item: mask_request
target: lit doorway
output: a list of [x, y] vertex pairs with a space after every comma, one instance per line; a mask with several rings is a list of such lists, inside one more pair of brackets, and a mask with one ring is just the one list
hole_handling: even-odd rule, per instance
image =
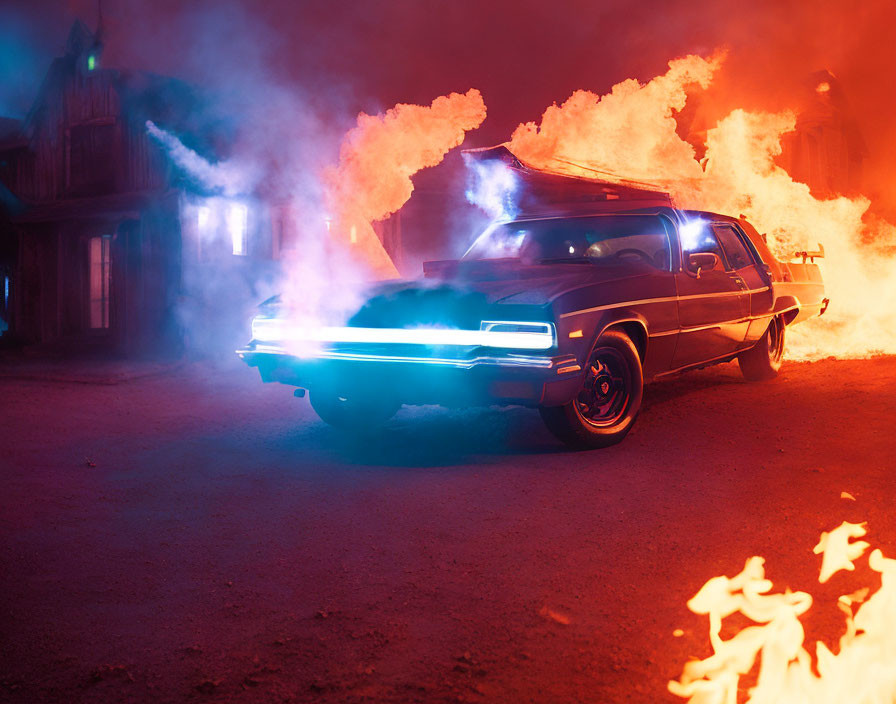
[[91, 329], [109, 329], [110, 296], [111, 284], [111, 235], [104, 235], [97, 237], [91, 237], [88, 242], [89, 270], [89, 325]]

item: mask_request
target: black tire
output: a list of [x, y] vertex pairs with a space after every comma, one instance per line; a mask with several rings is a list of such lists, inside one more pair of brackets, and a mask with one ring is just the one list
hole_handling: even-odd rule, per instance
[[395, 415], [401, 404], [385, 398], [366, 395], [349, 395], [324, 387], [310, 389], [310, 402], [313, 409], [323, 421], [334, 427], [361, 435], [378, 430]]
[[581, 390], [573, 400], [560, 407], [540, 407], [540, 414], [549, 430], [559, 439], [570, 446], [579, 449], [593, 449], [607, 447], [621, 441], [631, 429], [639, 412], [643, 396], [643, 373], [638, 352], [629, 337], [620, 331], [610, 330], [603, 334], [595, 344], [588, 358]]
[[738, 364], [745, 379], [749, 381], [766, 381], [776, 377], [782, 365], [786, 325], [780, 317], [775, 317], [762, 337], [752, 348], [738, 355]]

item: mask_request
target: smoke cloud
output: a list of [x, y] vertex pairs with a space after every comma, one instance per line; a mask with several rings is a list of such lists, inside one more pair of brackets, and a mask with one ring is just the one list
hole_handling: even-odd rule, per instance
[[246, 195], [252, 192], [259, 176], [257, 167], [250, 164], [240, 165], [226, 161], [213, 163], [201, 156], [195, 151], [187, 147], [174, 135], [158, 127], [151, 121], [146, 121], [147, 131], [166, 151], [170, 159], [181, 169], [197, 181], [204, 191], [219, 192], [226, 196]]
[[781, 153], [781, 137], [795, 128], [796, 116], [791, 112], [769, 113], [735, 109], [707, 131], [704, 158], [698, 162], [694, 147], [677, 134], [674, 116], [684, 108], [688, 95], [708, 86], [720, 64], [718, 56], [710, 60], [692, 55], [670, 62], [667, 73], [644, 84], [631, 80], [623, 81], [602, 97], [579, 90], [561, 106], [548, 107], [540, 124], [522, 124], [514, 133], [509, 146], [517, 156], [539, 168], [575, 175], [593, 176], [595, 170], [621, 178], [651, 181], [670, 191], [678, 206], [735, 215], [744, 214], [768, 239], [771, 249], [785, 262], [797, 250], [812, 249], [818, 241], [826, 247], [827, 259], [821, 262], [831, 306], [824, 317], [793, 328], [788, 350], [792, 357], [812, 359], [827, 356], [858, 356], [896, 352], [896, 332], [891, 293], [896, 287], [896, 259], [891, 248], [896, 245], [896, 227], [880, 220], [867, 218], [871, 200], [864, 197], [819, 198], [774, 162]]
[[512, 152], [540, 168], [593, 177], [596, 171], [609, 171], [625, 178], [637, 180], [677, 180], [699, 178], [702, 172], [693, 147], [679, 137], [674, 115], [686, 105], [688, 87], [708, 87], [722, 60], [718, 55], [708, 60], [696, 55], [670, 61], [668, 71], [643, 85], [637, 79], [629, 79], [615, 85], [608, 94], [601, 96], [585, 90], [577, 90], [561, 106], [553, 105], [544, 112], [540, 124], [530, 122], [519, 126], [513, 133], [509, 146]]
[[[896, 60], [896, 45], [889, 36], [896, 20], [896, 7], [888, 0], [873, 0], [859, 5], [830, 0], [807, 3], [726, 0], [701, 6], [685, 0], [595, 3], [575, 0], [557, 5], [533, 0], [423, 4], [404, 0], [350, 4], [335, 12], [326, 0], [249, 2], [245, 0], [200, 0], [187, 6], [176, 0], [123, 0], [104, 6], [105, 48], [101, 65], [175, 76], [204, 89], [210, 115], [235, 136], [222, 161], [261, 165], [265, 195], [283, 202], [309, 232], [334, 214], [324, 204], [321, 170], [338, 162], [340, 141], [361, 111], [374, 116], [397, 102], [428, 104], [432, 97], [476, 85], [488, 99], [489, 113], [470, 146], [485, 146], [502, 141], [521, 123], [534, 122], [546, 107], [585, 89], [577, 99], [588, 105], [615, 84], [626, 83], [633, 93], [626, 105], [640, 94], [631, 77], [641, 85], [662, 74], [669, 56], [709, 55], [716, 46], [726, 47], [726, 57], [707, 88], [684, 88], [690, 108], [699, 99], [711, 131], [737, 108], [749, 115], [782, 115], [795, 108], [793, 97], [811, 72], [826, 67], [839, 78], [869, 149], [861, 196], [816, 207], [795, 187], [790, 196], [823, 219], [832, 210], [848, 222], [827, 225], [847, 250], [859, 246], [861, 255], [837, 257], [831, 237], [812, 226], [773, 233], [787, 217], [739, 208], [735, 192], [717, 202], [731, 213], [744, 212], [777, 240], [825, 241], [829, 253], [825, 274], [832, 293], [838, 289], [834, 265], [848, 271], [843, 290], [862, 288], [889, 301], [886, 248], [892, 245], [892, 230], [880, 218], [896, 219], [891, 156], [896, 150], [896, 94], [887, 89]], [[0, 10], [0, 112], [20, 118], [28, 110], [51, 58], [58, 55], [74, 18], [95, 24], [96, 6], [92, 0], [34, 0], [21, 8]], [[681, 189], [704, 155], [674, 140], [666, 109], [651, 113], [630, 112], [630, 119], [662, 125], [657, 141], [637, 155], [643, 160], [659, 154], [669, 176], [679, 179]], [[441, 253], [460, 238], [452, 220], [461, 206], [457, 203], [418, 226], [405, 219], [405, 232], [450, 233], [418, 235], [420, 252]], [[845, 337], [831, 327], [831, 334], [842, 339], [867, 338], [853, 350], [888, 349], [886, 317], [875, 312]], [[728, 174], [730, 187], [774, 166], [773, 150], [790, 122], [780, 116], [762, 134], [766, 141], [750, 174]], [[840, 315], [845, 326], [866, 312], [837, 293], [825, 325]], [[724, 161], [718, 143], [704, 172], [721, 184]], [[665, 105], [680, 122], [678, 87], [672, 79]], [[324, 248], [316, 234], [307, 241], [308, 248]], [[421, 213], [412, 197], [405, 212]], [[735, 130], [739, 122], [732, 118], [724, 130]]]
[[[466, 93], [437, 97], [429, 107], [401, 103], [378, 117], [361, 113], [356, 126], [343, 137], [338, 165], [325, 168], [316, 178], [322, 185], [322, 191], [296, 193], [287, 191], [274, 197], [280, 199], [280, 232], [288, 232], [293, 243], [283, 251], [281, 272], [282, 312], [302, 327], [341, 323], [360, 306], [367, 283], [371, 280], [398, 276], [397, 270], [371, 225], [403, 207], [413, 192], [411, 177], [419, 170], [439, 164], [449, 150], [461, 144], [467, 131], [478, 127], [485, 118], [485, 106], [480, 93], [473, 88]], [[171, 160], [204, 190], [242, 198], [253, 196], [260, 183], [262, 155], [243, 149], [239, 158], [212, 163], [184, 145], [180, 139], [150, 122], [146, 122], [148, 133], [162, 145]], [[210, 207], [196, 207], [207, 229]], [[275, 170], [274, 188], [288, 182], [281, 171]], [[226, 216], [217, 219], [226, 224]]]
[[440, 163], [449, 150], [462, 144], [467, 131], [477, 128], [486, 117], [486, 108], [479, 90], [471, 89], [465, 94], [452, 93], [435, 99], [429, 107], [401, 103], [380, 116], [359, 115], [356, 126], [343, 139], [338, 167], [326, 170], [325, 177], [328, 208], [337, 215], [337, 227], [349, 243], [361, 247], [374, 273], [380, 277], [396, 276], [397, 271], [373, 231], [371, 223], [383, 219], [400, 209], [410, 198], [413, 191], [411, 176], [420, 170]]

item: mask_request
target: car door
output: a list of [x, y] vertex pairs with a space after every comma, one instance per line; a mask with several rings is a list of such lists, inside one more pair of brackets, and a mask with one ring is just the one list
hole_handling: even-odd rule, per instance
[[746, 236], [734, 223], [716, 223], [711, 226], [727, 257], [735, 276], [740, 277], [749, 298], [749, 315], [751, 319], [744, 341], [744, 346], [750, 346], [761, 337], [768, 325], [770, 312], [773, 308], [773, 293], [770, 286], [768, 274], [761, 267], [762, 263]]
[[[673, 361], [673, 369], [698, 364], [730, 354], [742, 347], [749, 322], [749, 297], [745, 281], [730, 265], [711, 224], [701, 222], [697, 228], [691, 223], [689, 232], [681, 233], [682, 265], [676, 275], [680, 325], [680, 331]], [[688, 266], [688, 256], [693, 253], [712, 253], [718, 257], [718, 265], [712, 269], [695, 271]]]

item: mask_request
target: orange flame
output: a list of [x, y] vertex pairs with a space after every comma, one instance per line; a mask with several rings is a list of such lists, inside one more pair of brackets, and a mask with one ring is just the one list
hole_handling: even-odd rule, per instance
[[[751, 671], [759, 660], [756, 686], [750, 690], [747, 704], [872, 704], [896, 701], [896, 560], [885, 558], [878, 548], [870, 554], [869, 567], [883, 576], [880, 589], [868, 598], [869, 588], [839, 597], [837, 606], [846, 615], [846, 632], [839, 640], [839, 651], [836, 655], [821, 642], [816, 643], [815, 674], [811, 657], [804, 647], [804, 631], [799, 618], [812, 607], [812, 597], [804, 592], [769, 593], [773, 585], [765, 576], [762, 557], [750, 557], [741, 573], [732, 578], [718, 577], [709, 580], [687, 604], [691, 612], [708, 615], [713, 656], [685, 664], [680, 680], [668, 683], [669, 691], [693, 704], [736, 704], [740, 677]], [[823, 552], [823, 564], [819, 582], [824, 582], [839, 569], [854, 570], [853, 562], [870, 546], [866, 541], [849, 542], [866, 534], [862, 525], [845, 523], [829, 533], [823, 533], [815, 552]], [[720, 637], [723, 619], [738, 612], [760, 625], [748, 626], [726, 641]], [[854, 614], [852, 606], [861, 604]]]
[[757, 113], [736, 109], [706, 132], [706, 156], [698, 162], [694, 148], [676, 133], [675, 113], [684, 107], [689, 92], [708, 86], [724, 58], [720, 53], [709, 59], [693, 55], [671, 61], [667, 73], [643, 84], [631, 79], [616, 85], [604, 96], [577, 90], [563, 105], [548, 107], [539, 126], [533, 123], [518, 126], [508, 146], [518, 157], [538, 168], [567, 174], [593, 176], [595, 171], [618, 178], [652, 182], [670, 191], [678, 206], [744, 216], [767, 235], [772, 252], [787, 261], [795, 250], [814, 249], [817, 242], [824, 244], [828, 258], [821, 263], [831, 304], [825, 316], [795, 328], [789, 333], [788, 356], [807, 359], [829, 356], [863, 356], [883, 352], [896, 352], [896, 326], [893, 321], [892, 292], [896, 286], [896, 227], [887, 223], [868, 225], [864, 219], [871, 203], [864, 197], [815, 198], [807, 185], [795, 181], [774, 160], [781, 152], [781, 136], [795, 128], [796, 116], [792, 113]]
[[545, 110], [540, 126], [530, 122], [519, 126], [512, 135], [509, 146], [512, 152], [537, 168], [582, 176], [593, 176], [594, 170], [609, 172], [623, 178], [644, 181], [698, 179], [702, 170], [695, 158], [694, 148], [677, 135], [674, 114], [686, 104], [688, 86], [708, 86], [723, 57], [719, 54], [708, 60], [694, 55], [669, 62], [669, 71], [643, 85], [633, 78], [615, 85], [608, 94], [601, 96], [582, 90], [577, 91], [560, 107], [554, 105]]
[[326, 173], [328, 207], [335, 217], [332, 229], [360, 250], [372, 273], [379, 278], [390, 278], [399, 274], [372, 228], [372, 222], [384, 219], [399, 209], [410, 197], [413, 190], [412, 175], [424, 168], [438, 165], [449, 150], [462, 144], [467, 131], [477, 128], [486, 117], [485, 105], [479, 90], [471, 89], [465, 94], [452, 93], [435, 99], [429, 107], [400, 103], [382, 115], [372, 116], [363, 113], [359, 115], [356, 127], [349, 131], [342, 142], [339, 165]]
[[[399, 273], [372, 227], [372, 222], [388, 217], [409, 199], [413, 190], [411, 176], [421, 169], [438, 164], [450, 149], [461, 144], [467, 131], [478, 126], [485, 119], [485, 105], [479, 92], [472, 89], [463, 95], [454, 93], [435, 99], [429, 107], [400, 104], [380, 116], [359, 115], [356, 126], [345, 135], [341, 146], [339, 163], [324, 173], [326, 216], [317, 213], [318, 222], [307, 222], [308, 210], [288, 208], [286, 228], [302, 234], [300, 247], [289, 250], [286, 255], [288, 276], [283, 283], [284, 314], [298, 327], [314, 328], [326, 325], [341, 325], [364, 301], [366, 284], [373, 278], [395, 278]], [[299, 341], [290, 344], [290, 352], [301, 356], [317, 352], [317, 344]]]

